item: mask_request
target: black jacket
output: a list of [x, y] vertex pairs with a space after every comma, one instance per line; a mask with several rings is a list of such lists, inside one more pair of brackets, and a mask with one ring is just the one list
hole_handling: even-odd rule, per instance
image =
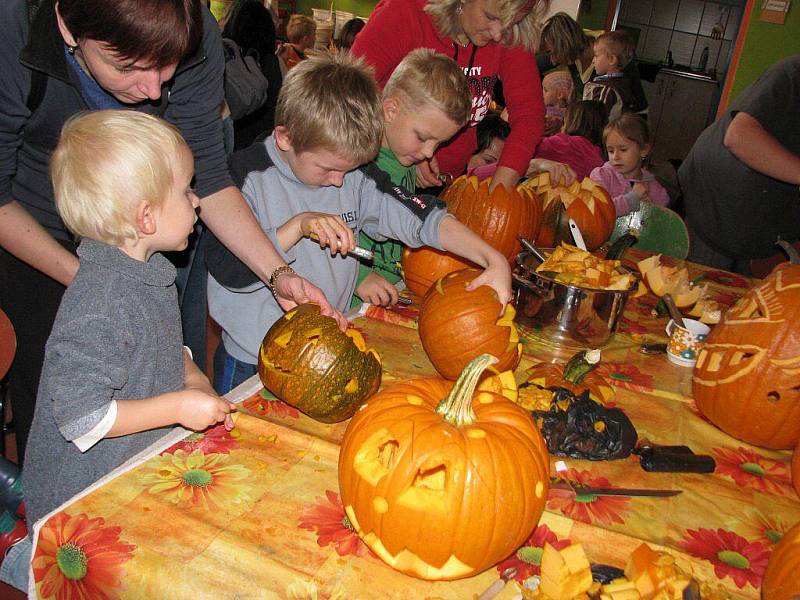
[[[44, 0], [29, 30], [26, 0], [3, 0], [0, 4], [0, 23], [4, 24], [0, 44], [0, 206], [16, 200], [57, 239], [71, 239], [56, 211], [48, 169], [50, 157], [57, 143], [61, 128], [70, 116], [88, 109], [79, 91], [76, 73], [67, 65], [63, 41], [57, 27], [53, 0]], [[131, 105], [132, 109], [161, 115], [179, 128], [194, 154], [196, 171], [196, 191], [201, 198], [232, 185], [225, 157], [219, 108], [223, 97], [224, 60], [219, 29], [211, 13], [203, 8], [203, 45], [182, 61], [159, 102]], [[33, 115], [27, 108], [33, 70], [46, 74], [46, 87]]]

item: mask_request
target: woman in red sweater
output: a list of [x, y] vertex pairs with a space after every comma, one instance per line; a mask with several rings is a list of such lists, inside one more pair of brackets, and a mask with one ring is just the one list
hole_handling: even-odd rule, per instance
[[456, 177], [465, 171], [468, 160], [477, 147], [475, 126], [487, 114], [496, 80], [501, 80], [512, 132], [507, 140], [492, 184], [514, 185], [525, 171], [543, 132], [544, 109], [539, 75], [534, 54], [538, 41], [542, 15], [550, 0], [380, 0], [351, 50], [355, 55], [362, 56], [374, 67], [378, 83], [383, 86], [396, 66], [408, 52], [420, 47], [429, 48], [452, 57], [464, 69], [472, 94], [472, 113], [467, 127], [439, 149], [429, 160], [417, 165], [417, 185], [422, 188], [440, 185], [439, 175]]

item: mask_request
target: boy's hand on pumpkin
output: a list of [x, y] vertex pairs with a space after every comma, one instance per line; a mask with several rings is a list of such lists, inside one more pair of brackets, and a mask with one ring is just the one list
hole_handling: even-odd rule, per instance
[[210, 394], [202, 390], [194, 388], [185, 388], [181, 394], [181, 400], [178, 417], [178, 421], [181, 426], [194, 431], [201, 431], [220, 422], [225, 422], [226, 427], [233, 425], [229, 414], [236, 410], [235, 405], [215, 394]]
[[304, 237], [310, 237], [317, 240], [322, 248], [328, 247], [331, 255], [339, 253], [343, 256], [356, 246], [355, 236], [351, 228], [339, 216], [325, 213], [308, 212], [303, 214], [300, 220], [300, 228]]
[[297, 305], [311, 303], [319, 305], [321, 314], [335, 319], [341, 331], [345, 331], [349, 323], [342, 313], [332, 307], [322, 290], [297, 274], [283, 273], [276, 278], [275, 285], [275, 297], [281, 307], [284, 311], [289, 311]]
[[494, 290], [501, 305], [500, 316], [504, 313], [506, 305], [512, 299], [511, 275], [510, 268], [506, 260], [498, 253], [496, 258], [492, 259], [481, 275], [475, 278], [467, 287], [467, 291], [471, 291], [483, 285], [487, 285]]
[[388, 306], [396, 304], [399, 297], [399, 293], [396, 287], [390, 283], [384, 278], [373, 272], [368, 275], [357, 288], [356, 293], [362, 300], [376, 306]]
[[440, 178], [440, 173], [437, 159], [434, 157], [429, 160], [423, 160], [416, 164], [416, 186], [419, 188], [425, 188], [441, 186], [443, 182]]

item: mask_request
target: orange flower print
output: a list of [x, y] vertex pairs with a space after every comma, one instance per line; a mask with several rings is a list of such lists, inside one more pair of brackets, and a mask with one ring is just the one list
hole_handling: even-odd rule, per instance
[[299, 410], [277, 399], [269, 392], [265, 388], [242, 402], [244, 408], [260, 416], [270, 414], [278, 417], [299, 418], [300, 414]]
[[640, 391], [652, 392], [654, 383], [653, 376], [649, 374], [641, 372], [636, 366], [623, 363], [603, 362], [597, 367], [597, 372], [602, 375], [614, 386]]
[[333, 545], [336, 552], [341, 556], [351, 555], [365, 556], [371, 553], [368, 547], [363, 543], [354, 530], [345, 512], [338, 494], [330, 490], [325, 490], [326, 499], [318, 498], [316, 504], [303, 513], [299, 519], [298, 526], [303, 529], [316, 532], [318, 545], [322, 547]]
[[123, 588], [124, 572], [122, 565], [131, 559], [136, 546], [120, 541], [121, 528], [117, 526], [105, 526], [105, 519], [101, 517], [91, 519], [85, 514], [72, 516], [64, 512], [59, 512], [47, 521], [40, 531], [37, 547], [32, 561], [33, 573], [40, 597], [61, 600], [103, 600], [117, 597]]
[[[574, 498], [570, 496], [557, 496], [551, 495], [547, 502], [547, 508], [551, 510], [558, 510], [565, 515], [573, 519], [587, 523], [598, 523], [608, 525], [615, 523], [624, 524], [622, 516], [628, 509], [629, 497], [599, 496], [578, 493]], [[569, 469], [558, 475], [563, 479], [569, 481], [577, 488], [581, 486], [600, 487], [611, 487], [607, 478], [601, 477], [593, 478], [591, 472]]]
[[729, 477], [739, 486], [749, 488], [757, 491], [780, 495], [793, 495], [790, 472], [786, 463], [764, 457], [756, 452], [745, 447], [740, 447], [736, 450], [728, 448], [713, 448], [712, 452], [717, 464], [716, 473]]
[[539, 525], [520, 548], [513, 554], [495, 566], [500, 575], [508, 568], [516, 568], [515, 580], [521, 583], [533, 575], [539, 575], [541, 568], [541, 559], [544, 546], [547, 542], [558, 551], [572, 544], [569, 539], [558, 539], [555, 533], [551, 531], [547, 525]]
[[755, 588], [759, 588], [770, 554], [770, 549], [758, 542], [751, 542], [733, 532], [721, 529], [713, 530], [702, 528], [698, 530], [687, 530], [687, 536], [677, 544], [692, 555], [710, 561], [714, 566], [715, 575], [720, 579], [731, 577], [738, 588], [742, 588], [748, 583]]
[[752, 517], [742, 521], [737, 526], [738, 532], [748, 539], [759, 542], [768, 547], [770, 547], [778, 543], [790, 528], [791, 524], [786, 522], [782, 517], [775, 515], [768, 516], [758, 510]]
[[236, 440], [232, 438], [229, 431], [225, 429], [224, 425], [220, 424], [203, 432], [194, 432], [179, 442], [165, 450], [162, 454], [174, 453], [176, 450], [180, 449], [190, 455], [194, 450], [199, 450], [206, 454], [217, 453], [222, 453], [226, 454], [238, 446]]

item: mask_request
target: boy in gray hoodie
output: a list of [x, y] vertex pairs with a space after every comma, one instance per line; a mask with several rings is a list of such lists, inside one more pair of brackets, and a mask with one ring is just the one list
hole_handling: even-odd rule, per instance
[[222, 328], [222, 341], [215, 357], [215, 388], [223, 394], [255, 373], [260, 344], [269, 327], [284, 314], [270, 290], [283, 272], [296, 272], [321, 288], [334, 307], [346, 311], [355, 288], [359, 262], [349, 254], [362, 230], [374, 240], [396, 239], [411, 247], [429, 246], [459, 255], [486, 269], [469, 287], [491, 286], [504, 306], [511, 297], [510, 270], [503, 256], [445, 211], [444, 204], [435, 197], [415, 195], [391, 183], [388, 176], [371, 163], [381, 147], [383, 124], [381, 96], [371, 71], [360, 60], [347, 55], [335, 58], [315, 57], [298, 64], [286, 77], [278, 99], [275, 129], [271, 137], [232, 157], [232, 170], [260, 224], [289, 266], [277, 268], [267, 286], [218, 243], [207, 249], [207, 262], [210, 272], [208, 293], [210, 314]]

